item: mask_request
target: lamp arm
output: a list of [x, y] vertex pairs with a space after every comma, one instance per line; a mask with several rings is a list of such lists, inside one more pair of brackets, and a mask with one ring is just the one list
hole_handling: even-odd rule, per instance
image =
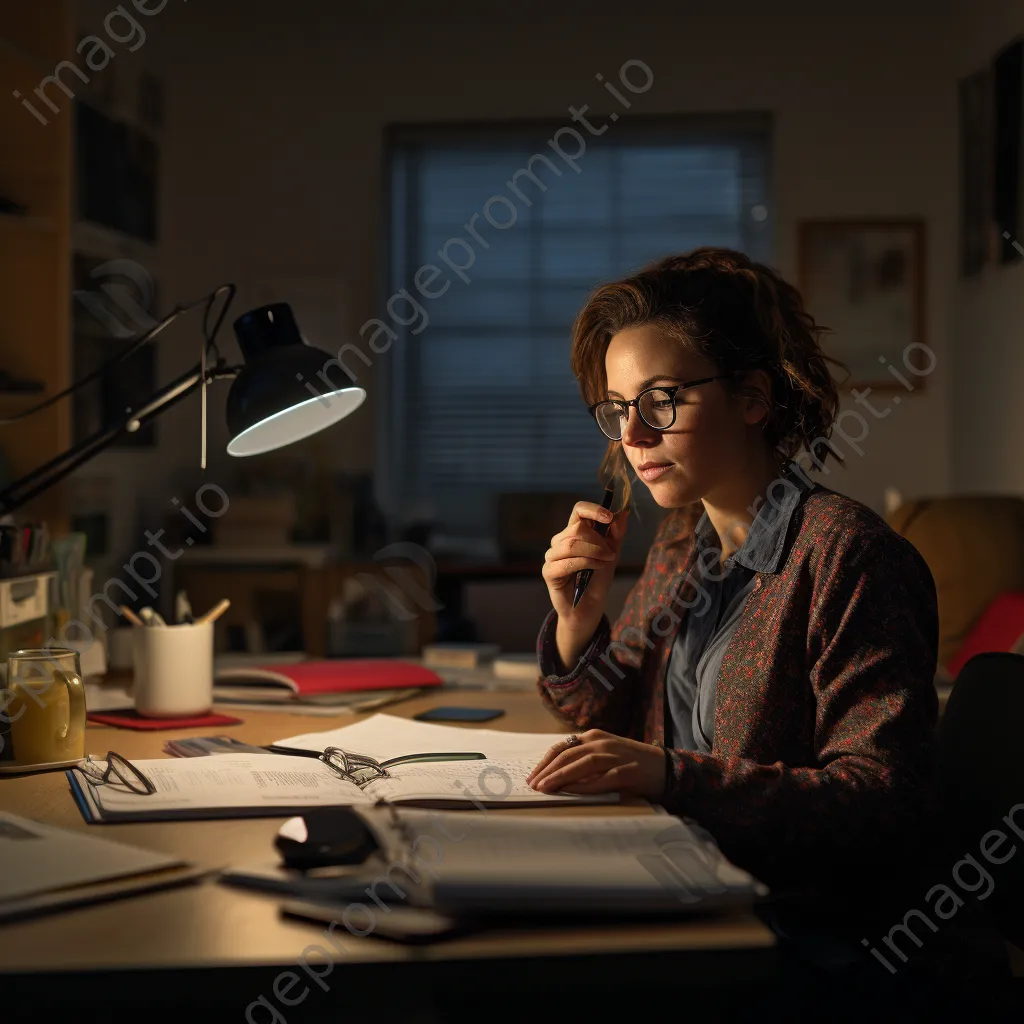
[[[126, 418], [119, 427], [127, 432], [136, 432], [144, 423], [189, 394], [196, 387], [202, 383], [203, 377], [201, 366], [197, 365], [159, 391], [141, 407], [135, 410], [126, 410]], [[205, 376], [208, 384], [216, 379], [233, 379], [240, 368], [217, 365], [207, 369]]]
[[[204, 315], [204, 329], [207, 351], [215, 345], [215, 338], [236, 292], [235, 284], [226, 283], [219, 286], [207, 295], [196, 301], [178, 306], [137, 338], [121, 352], [114, 355], [93, 370], [58, 393], [13, 416], [0, 420], [0, 425], [18, 422], [56, 403], [102, 375], [111, 367], [127, 359], [166, 328], [180, 316], [204, 304], [206, 308]], [[227, 295], [212, 331], [209, 327], [209, 314], [214, 302], [223, 291]]]
[[[137, 409], [128, 409], [120, 422], [113, 426], [99, 431], [12, 483], [0, 493], [0, 514], [8, 514], [58, 482], [112, 443], [122, 433], [137, 431], [147, 421], [181, 400], [202, 384], [204, 376], [199, 363], [154, 394], [145, 404]], [[222, 362], [206, 370], [205, 378], [208, 383], [217, 379], [234, 379], [241, 367], [228, 367]]]

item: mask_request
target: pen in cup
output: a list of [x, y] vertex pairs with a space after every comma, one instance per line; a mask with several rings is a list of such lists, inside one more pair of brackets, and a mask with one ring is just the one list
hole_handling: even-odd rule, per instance
[[191, 624], [195, 621], [187, 594], [186, 590], [179, 590], [176, 595], [175, 602], [175, 621], [179, 624]]
[[122, 615], [134, 626], [144, 626], [145, 624], [131, 608], [125, 605], [120, 605], [119, 609]]
[[[577, 573], [573, 599], [573, 608], [577, 606], [586, 589], [592, 574], [593, 569], [587, 568]], [[607, 486], [602, 500], [601, 507], [606, 510], [610, 510], [614, 497], [615, 491], [614, 484]], [[591, 524], [600, 536], [605, 536], [610, 525], [610, 522], [596, 522]]]
[[231, 601], [225, 598], [220, 601], [204, 614], [194, 619], [194, 624], [202, 624], [214, 622], [230, 607]]
[[[183, 611], [179, 601], [179, 609], [181, 616], [176, 615], [177, 625], [201, 625], [214, 622], [221, 617], [231, 604], [230, 599], [222, 599], [203, 615], [198, 618], [194, 617], [189, 606], [187, 611]], [[160, 614], [150, 607], [144, 607], [138, 614], [126, 605], [119, 605], [119, 611], [132, 625], [141, 627], [154, 626], [166, 626], [167, 624]]]

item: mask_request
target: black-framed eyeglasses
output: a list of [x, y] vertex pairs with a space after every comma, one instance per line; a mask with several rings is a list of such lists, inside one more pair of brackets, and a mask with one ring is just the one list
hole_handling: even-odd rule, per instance
[[376, 779], [393, 777], [388, 768], [405, 763], [486, 759], [482, 752], [438, 752], [405, 754], [381, 761], [367, 755], [350, 751], [334, 746], [328, 746], [322, 752], [303, 748], [294, 748], [278, 744], [271, 744], [263, 748], [274, 753], [312, 757], [321, 760], [341, 777], [355, 784], [361, 788]]
[[635, 406], [642, 421], [652, 429], [662, 431], [669, 429], [676, 420], [677, 393], [717, 380], [731, 378], [731, 374], [725, 373], [668, 386], [660, 385], [645, 389], [634, 400], [609, 399], [598, 402], [588, 407], [588, 411], [593, 415], [600, 429], [610, 440], [622, 440], [623, 425], [628, 421], [630, 407]]
[[90, 754], [77, 766], [93, 787], [107, 784], [124, 786], [130, 791], [139, 795], [153, 795], [157, 790], [153, 782], [138, 768], [121, 755], [113, 751], [108, 751], [105, 758], [95, 758]]
[[369, 756], [353, 752], [348, 752], [339, 747], [328, 745], [320, 755], [320, 759], [345, 779], [362, 787], [374, 779], [390, 777], [390, 774], [384, 764]]

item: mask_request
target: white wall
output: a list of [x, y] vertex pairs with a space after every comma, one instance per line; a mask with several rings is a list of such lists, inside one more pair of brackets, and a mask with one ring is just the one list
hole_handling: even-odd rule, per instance
[[[775, 114], [775, 209], [777, 266], [788, 276], [796, 274], [796, 223], [804, 217], [919, 216], [927, 220], [928, 341], [940, 360], [924, 391], [907, 396], [887, 419], [874, 421], [860, 457], [824, 481], [880, 509], [884, 487], [896, 484], [908, 495], [945, 493], [950, 487], [948, 401], [952, 362], [949, 298], [955, 282], [956, 89], [956, 11], [951, 3], [865, 2], [852, 5], [741, 0], [707, 11], [684, 3], [652, 13], [624, 14], [622, 5], [521, 2], [485, 10], [478, 4], [420, 5], [406, 1], [377, 6], [294, 0], [286, 5], [268, 0], [173, 0], [147, 23], [149, 38], [135, 56], [116, 59], [152, 64], [166, 76], [169, 116], [163, 159], [161, 282], [167, 303], [198, 295], [225, 279], [240, 285], [236, 314], [284, 291], [306, 297], [294, 303], [311, 341], [335, 348], [382, 308], [377, 291], [381, 250], [381, 132], [387, 122], [567, 116], [570, 104], [608, 110], [596, 73], [612, 76], [627, 58], [642, 58], [655, 72], [655, 84], [635, 107], [645, 113], [769, 110]], [[148, 461], [128, 455], [150, 524], [167, 510], [175, 478], [194, 472], [198, 447], [198, 404], [191, 401], [162, 418], [160, 457]], [[332, 435], [338, 469], [371, 471], [375, 446], [371, 402]], [[199, 335], [182, 327], [161, 348], [161, 372], [169, 376], [192, 361]], [[216, 401], [211, 407], [211, 452], [222, 448], [226, 433]], [[226, 456], [213, 457], [209, 478], [224, 479]]]
[[[951, 438], [952, 482], [956, 491], [1024, 494], [1024, 461], [1020, 453], [1024, 426], [1024, 261], [1010, 264], [991, 264], [978, 274], [957, 282], [954, 337], [956, 356], [952, 411], [956, 428]], [[963, 5], [960, 41], [957, 57], [957, 78], [965, 76], [989, 64], [995, 53], [1024, 32], [1024, 7], [1015, 0], [977, 0]]]

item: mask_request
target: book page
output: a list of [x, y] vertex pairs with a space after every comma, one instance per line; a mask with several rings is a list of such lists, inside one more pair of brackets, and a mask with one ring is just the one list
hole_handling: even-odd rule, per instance
[[617, 802], [618, 794], [608, 794], [597, 797], [586, 797], [570, 794], [550, 794], [538, 792], [529, 787], [525, 780], [537, 762], [531, 758], [492, 759], [400, 764], [390, 769], [391, 778], [376, 779], [365, 787], [365, 794], [372, 799], [395, 801], [410, 800], [465, 801], [471, 805], [474, 799], [481, 804], [496, 806], [506, 801], [513, 803], [525, 802], [543, 804], [582, 802]]
[[[443, 812], [403, 808], [398, 811], [401, 821], [412, 836], [435, 834], [464, 835], [458, 846], [470, 851], [470, 858], [497, 856], [539, 856], [555, 861], [568, 858], [567, 863], [576, 864], [581, 857], [634, 856], [650, 849], [652, 843], [683, 838], [696, 840], [697, 835], [676, 818], [663, 813], [585, 817], [511, 816], [491, 813], [475, 816], [467, 834], [467, 816], [456, 811]], [[366, 817], [388, 814], [385, 808], [361, 809], [360, 815]]]
[[314, 758], [268, 754], [220, 754], [203, 757], [138, 760], [133, 762], [153, 783], [157, 791], [149, 795], [136, 794], [120, 784], [91, 785], [87, 776], [76, 770], [80, 782], [104, 812], [144, 813], [154, 811], [225, 808], [288, 807], [351, 805], [367, 801], [359, 788], [341, 777], [324, 763]]
[[564, 738], [564, 734], [522, 733], [480, 728], [469, 728], [416, 721], [386, 714], [379, 713], [360, 721], [337, 729], [299, 735], [274, 741], [282, 745], [319, 750], [331, 745], [383, 760], [410, 753], [432, 753], [462, 751], [477, 751], [493, 759], [532, 759], [531, 770], [551, 746]]

